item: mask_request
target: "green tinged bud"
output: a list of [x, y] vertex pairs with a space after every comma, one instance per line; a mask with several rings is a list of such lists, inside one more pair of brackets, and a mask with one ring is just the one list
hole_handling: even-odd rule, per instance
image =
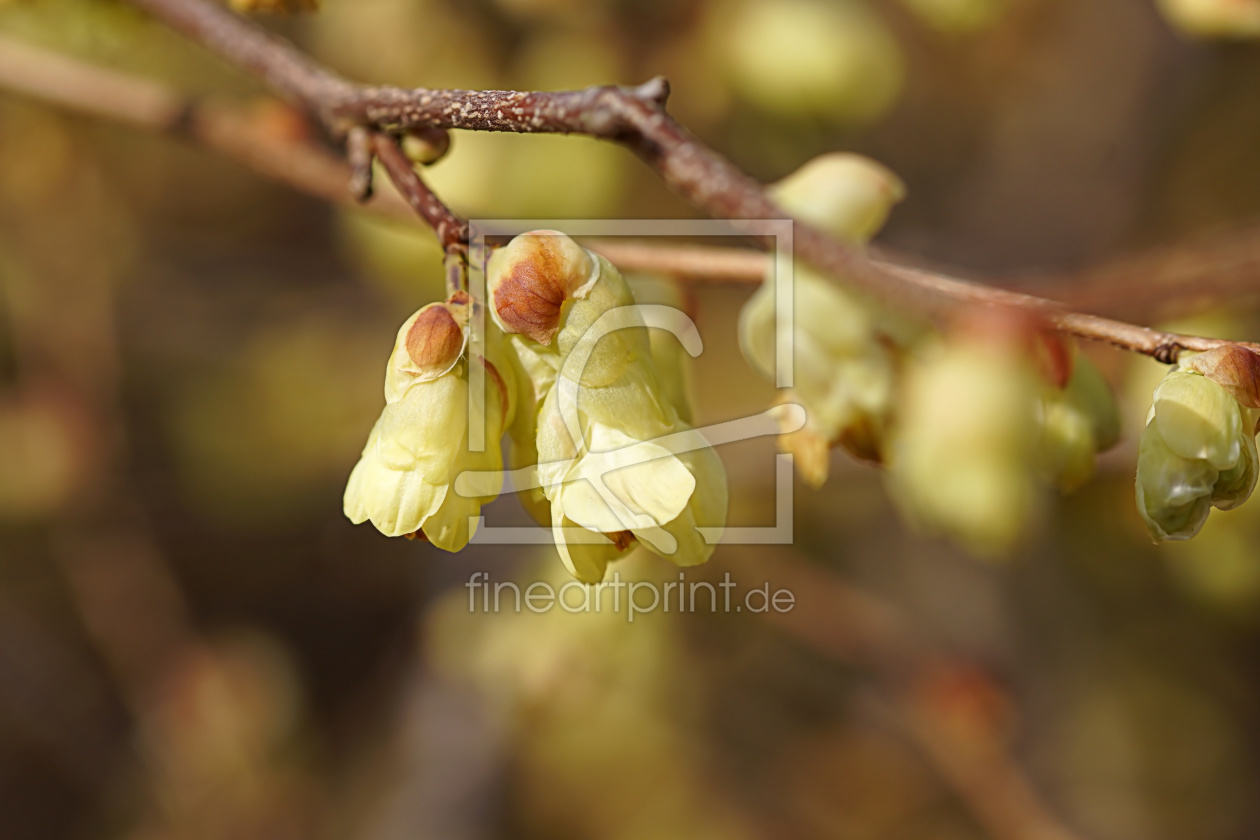
[[1085, 484], [1095, 474], [1095, 454], [1111, 448], [1119, 439], [1120, 425], [1118, 409], [1109, 385], [1095, 366], [1085, 356], [1077, 356], [1069, 382], [1061, 389], [1044, 386], [1041, 398], [1041, 437], [1037, 446], [1041, 472], [1063, 492], [1072, 492]]
[[1226, 375], [1234, 368], [1214, 366], [1219, 353], [1205, 359], [1188, 356], [1156, 388], [1151, 412], [1140, 442], [1136, 481], [1137, 506], [1153, 538], [1158, 541], [1190, 539], [1202, 528], [1211, 507], [1229, 510], [1247, 501], [1256, 484], [1257, 462], [1255, 438], [1257, 410], [1242, 406], [1227, 388], [1197, 370], [1193, 366], [1211, 366], [1214, 375]]

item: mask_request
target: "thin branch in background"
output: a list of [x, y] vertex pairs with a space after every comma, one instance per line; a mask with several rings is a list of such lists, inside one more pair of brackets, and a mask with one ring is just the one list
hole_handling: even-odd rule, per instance
[[768, 610], [761, 616], [783, 635], [833, 661], [866, 669], [876, 678], [882, 708], [992, 837], [1024, 840], [1080, 840], [1080, 835], [1060, 822], [1010, 753], [1006, 718], [1001, 712], [1002, 691], [977, 670], [928, 646], [890, 605], [852, 588], [785, 547], [768, 559], [761, 548], [755, 555], [737, 546], [727, 546], [727, 563], [737, 568], [761, 568], [772, 559], [776, 584], [802, 595], [790, 611]]

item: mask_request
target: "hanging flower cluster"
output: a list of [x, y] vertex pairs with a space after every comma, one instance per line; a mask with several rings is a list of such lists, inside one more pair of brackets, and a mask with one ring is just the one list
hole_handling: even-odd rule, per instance
[[[876, 462], [883, 461], [884, 435], [892, 411], [894, 379], [903, 345], [918, 329], [833, 283], [804, 264], [796, 264], [792, 275], [793, 327], [791, 338], [794, 388], [784, 397], [807, 408], [807, 426], [780, 439], [781, 450], [792, 453], [803, 477], [811, 486], [820, 487], [829, 475], [829, 449], [838, 444], [860, 459]], [[892, 206], [905, 195], [901, 181], [885, 167], [858, 155], [833, 154], [817, 158], [771, 188], [771, 193], [784, 209], [847, 242], [864, 245], [882, 226]], [[743, 309], [739, 324], [741, 347], [747, 360], [768, 379], [774, 379], [779, 318], [776, 303], [776, 280], [772, 266], [765, 281]]]
[[[1070, 492], [1094, 474], [1095, 454], [1115, 444], [1119, 434], [1118, 414], [1108, 386], [1094, 365], [1057, 339], [1051, 340], [1026, 316], [993, 314], [941, 335], [927, 324], [909, 320], [860, 295], [841, 288], [805, 265], [797, 264], [792, 277], [793, 319], [790, 341], [793, 387], [785, 397], [807, 409], [806, 427], [780, 437], [780, 448], [791, 453], [804, 480], [817, 488], [829, 478], [831, 448], [840, 447], [861, 460], [886, 466], [890, 493], [909, 520], [928, 531], [943, 533], [980, 554], [1000, 554], [1015, 544], [1035, 510], [1041, 486], [1048, 483]], [[834, 154], [815, 159], [770, 189], [785, 211], [859, 247], [880, 230], [892, 207], [905, 196], [901, 181], [882, 165], [856, 155]], [[740, 343], [748, 362], [769, 379], [774, 377], [779, 326], [773, 271], [741, 312]], [[1040, 358], [1045, 345], [1052, 347], [1053, 364]]]
[[1136, 486], [1137, 505], [1150, 534], [1157, 541], [1190, 539], [1202, 528], [1212, 507], [1228, 511], [1248, 500], [1257, 482], [1257, 426], [1260, 421], [1260, 356], [1234, 344], [1203, 353], [1185, 355], [1157, 387], [1139, 447]]
[[[602, 581], [608, 563], [637, 544], [684, 567], [707, 561], [726, 521], [727, 491], [724, 467], [708, 442], [689, 425], [679, 341], [652, 340], [643, 312], [658, 326], [676, 324], [682, 313], [663, 305], [640, 306], [616, 267], [559, 232], [541, 231], [520, 236], [491, 256], [487, 272], [489, 323], [482, 356], [471, 353], [469, 339], [470, 302], [464, 293], [420, 309], [400, 329], [386, 375], [386, 406], [347, 485], [344, 510], [354, 523], [370, 521], [387, 536], [419, 536], [448, 551], [459, 551], [470, 541], [481, 506], [499, 495], [504, 481], [500, 438], [509, 438], [509, 466], [524, 477], [524, 506], [551, 529], [562, 561], [580, 581]], [[469, 399], [469, 370], [481, 365], [490, 392], [484, 400]], [[483, 429], [484, 451], [471, 451], [469, 432], [473, 427]]]

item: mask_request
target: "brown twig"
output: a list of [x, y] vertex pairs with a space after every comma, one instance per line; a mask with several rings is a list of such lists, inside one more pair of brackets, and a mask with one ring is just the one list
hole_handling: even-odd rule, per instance
[[462, 251], [466, 252], [468, 239], [468, 224], [454, 214], [424, 183], [417, 173], [411, 160], [405, 155], [394, 137], [380, 133], [374, 133], [371, 139], [373, 151], [393, 182], [409, 205], [433, 229], [445, 251], [449, 254]]
[[[318, 116], [333, 133], [343, 133], [358, 125], [392, 132], [415, 127], [529, 133], [575, 133], [618, 142], [635, 152], [676, 192], [714, 217], [741, 220], [788, 218], [756, 181], [690, 135], [663, 109], [670, 88], [660, 77], [635, 88], [609, 86], [558, 92], [476, 91], [355, 85], [329, 72], [284, 41], [208, 0], [129, 0]], [[935, 316], [948, 315], [966, 305], [1002, 306], [1030, 309], [1054, 327], [1070, 335], [1101, 341], [1165, 361], [1174, 361], [1181, 349], [1201, 350], [1227, 343], [1219, 340], [1163, 333], [1105, 318], [1070, 313], [1046, 299], [976, 285], [948, 277], [910, 269], [893, 269], [797, 220], [794, 233], [795, 252], [813, 266], [895, 306], [914, 308]]]

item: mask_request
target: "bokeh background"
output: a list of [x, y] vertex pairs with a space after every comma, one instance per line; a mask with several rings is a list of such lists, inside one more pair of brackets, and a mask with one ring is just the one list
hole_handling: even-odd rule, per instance
[[[564, 580], [553, 551], [481, 545], [456, 556], [351, 525], [340, 513], [343, 484], [381, 404], [382, 370], [399, 322], [441, 292], [440, 252], [428, 230], [326, 205], [172, 141], [60, 112], [0, 91], [0, 838], [70, 838], [821, 838], [915, 840], [1022, 837], [1053, 822], [1086, 838], [1218, 840], [1260, 835], [1260, 503], [1214, 518], [1196, 542], [1152, 548], [1132, 504], [1133, 442], [1161, 366], [1089, 347], [1125, 403], [1126, 439], [1078, 495], [1045, 498], [1032, 534], [1007, 563], [982, 562], [907, 530], [890, 507], [878, 473], [837, 456], [823, 492], [795, 488], [795, 546], [724, 547], [693, 578], [792, 588], [798, 608], [783, 616], [656, 613], [638, 617], [469, 613], [464, 582], [477, 570], [497, 581]], [[672, 111], [701, 137], [761, 179], [776, 179], [825, 150], [860, 150], [899, 172], [910, 191], [879, 242], [927, 261], [1018, 282], [1242, 224], [1260, 212], [1260, 45], [1191, 39], [1170, 27], [1150, 0], [324, 0], [319, 14], [265, 19], [336, 69], [363, 81], [477, 88], [561, 88], [669, 76]], [[694, 214], [621, 149], [578, 138], [460, 135], [428, 179], [458, 212], [470, 217], [651, 218]], [[248, 105], [263, 94], [249, 81], [120, 4], [104, 0], [0, 1], [0, 33]], [[759, 411], [774, 397], [738, 356], [733, 320], [750, 289], [707, 285], [687, 290], [707, 345], [692, 371], [699, 420], [710, 423]], [[735, 525], [774, 521], [772, 441], [725, 447]], [[1253, 298], [1204, 297], [1174, 310], [1201, 332], [1257, 338]], [[675, 579], [666, 563], [636, 555], [619, 568], [634, 579]], [[1009, 774], [952, 775], [996, 752], [1010, 756]], [[520, 505], [506, 497], [487, 510], [491, 523], [522, 524]], [[1138, 284], [1117, 310], [1155, 311]]]

